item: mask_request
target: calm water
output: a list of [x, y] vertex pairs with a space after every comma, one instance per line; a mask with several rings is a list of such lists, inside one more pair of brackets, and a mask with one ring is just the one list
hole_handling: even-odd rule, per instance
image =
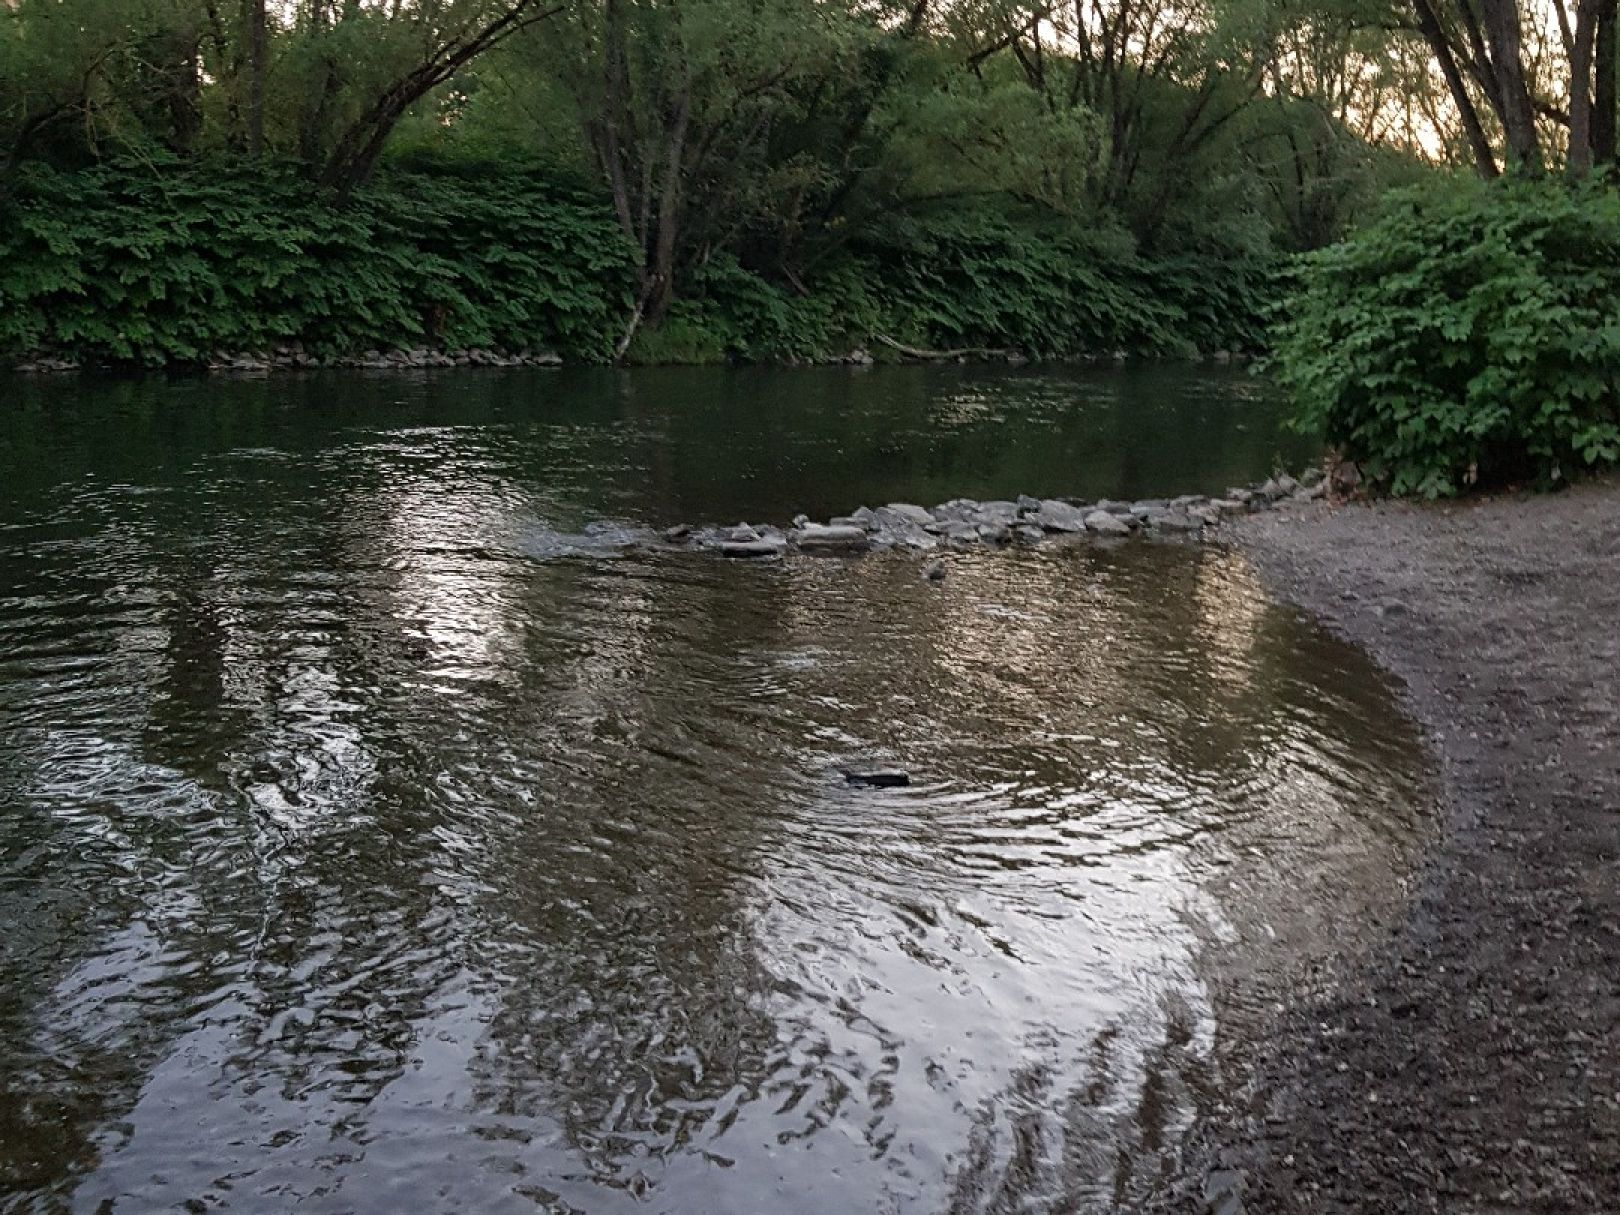
[[[1264, 599], [1241, 559], [1213, 548], [1147, 544], [956, 554], [938, 587], [903, 555], [754, 564], [616, 546], [642, 526], [843, 511], [864, 502], [1026, 492], [1122, 495], [1218, 488], [1262, 474], [1288, 448], [1265, 390], [1239, 377], [1165, 372], [1089, 375], [950, 369], [463, 374], [180, 384], [0, 383], [0, 842], [0, 1209], [795, 1213], [1069, 1211], [1129, 1199], [1222, 1081], [1216, 1044], [1241, 1034], [1264, 989], [1241, 976], [1324, 946], [1337, 920], [1373, 913], [1391, 898], [1421, 830], [1420, 756], [1384, 685], [1359, 656]], [[861, 758], [906, 764], [912, 788], [856, 790], [836, 770]]]

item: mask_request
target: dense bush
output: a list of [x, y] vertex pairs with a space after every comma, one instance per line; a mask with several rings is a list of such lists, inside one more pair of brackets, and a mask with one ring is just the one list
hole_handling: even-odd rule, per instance
[[1532, 477], [1549, 482], [1620, 460], [1620, 415], [1615, 382], [1620, 369], [1620, 197], [1600, 186], [1574, 188], [1551, 182], [1476, 183], [1456, 181], [1443, 192], [1406, 192], [1394, 197], [1376, 222], [1344, 242], [1301, 259], [1277, 335], [1276, 367], [1299, 401], [1302, 423], [1320, 431], [1396, 494], [1453, 495], [1472, 483]]
[[0, 353], [13, 357], [43, 351], [114, 364], [158, 366], [203, 362], [215, 351], [261, 351], [291, 341], [324, 356], [412, 345], [545, 347], [580, 359], [610, 356], [613, 330], [627, 310], [632, 254], [607, 211], [594, 200], [555, 189], [533, 175], [512, 172], [477, 175], [412, 173], [362, 192], [340, 209], [293, 177], [223, 167], [152, 170], [111, 165], [68, 175], [35, 168], [22, 183], [0, 223]]
[[1083, 237], [1070, 228], [986, 211], [893, 220], [866, 233], [839, 258], [796, 286], [779, 285], [743, 268], [730, 255], [719, 255], [691, 276], [687, 292], [660, 331], [644, 333], [632, 353], [640, 361], [711, 361], [725, 358], [802, 360], [820, 358], [871, 344], [879, 333], [909, 346], [940, 350], [1012, 351], [1039, 358], [1100, 357], [1122, 350], [1135, 354], [1172, 355], [1219, 349], [1258, 350], [1276, 276], [1270, 259], [1184, 256], [1158, 261], [1141, 258], [1123, 236], [1109, 242]]
[[[632, 310], [634, 254], [602, 201], [544, 173], [423, 163], [402, 168], [340, 206], [293, 176], [230, 166], [102, 166], [71, 174], [33, 167], [8, 205], [0, 233], [0, 359], [43, 353], [114, 365], [158, 367], [202, 363], [218, 352], [258, 352], [291, 342], [320, 357], [410, 346], [548, 348], [576, 360], [608, 360]], [[920, 348], [1010, 350], [1042, 358], [1254, 348], [1271, 275], [1269, 263], [1253, 257], [1144, 260], [1123, 236], [1108, 240], [990, 210], [898, 219], [876, 226], [804, 279], [785, 284], [721, 251], [682, 276], [684, 291], [660, 326], [643, 326], [628, 356], [636, 362], [805, 361], [840, 355], [883, 336]]]
[[1037, 356], [1100, 355], [1122, 348], [1152, 348], [1166, 343], [1173, 313], [1144, 290], [1127, 245], [1108, 250], [1088, 246], [1066, 230], [1014, 224], [997, 216], [971, 213], [892, 224], [862, 243], [902, 340], [952, 347], [1006, 348]]

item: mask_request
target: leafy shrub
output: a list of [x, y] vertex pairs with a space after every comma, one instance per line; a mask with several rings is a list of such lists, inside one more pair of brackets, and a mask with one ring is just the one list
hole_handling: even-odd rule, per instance
[[1137, 289], [1129, 253], [1108, 258], [1062, 229], [1043, 230], [989, 213], [972, 213], [895, 222], [862, 244], [884, 302], [905, 341], [923, 345], [1012, 349], [1040, 357], [1107, 354], [1119, 348], [1150, 349], [1168, 346], [1172, 313]]
[[148, 168], [111, 165], [66, 175], [36, 168], [25, 178], [0, 226], [0, 352], [14, 357], [44, 350], [112, 364], [159, 366], [203, 362], [215, 351], [260, 351], [292, 341], [319, 355], [409, 345], [547, 347], [579, 359], [606, 359], [629, 293], [631, 256], [609, 212], [591, 199], [556, 189], [529, 173], [409, 174], [363, 192], [339, 209], [292, 176], [225, 166]]
[[[113, 365], [159, 367], [206, 362], [216, 352], [255, 352], [297, 342], [314, 355], [336, 356], [403, 346], [549, 348], [578, 361], [608, 360], [632, 307], [634, 255], [604, 202], [553, 171], [416, 161], [338, 207], [290, 173], [227, 164], [111, 164], [67, 174], [32, 165], [0, 216], [0, 359], [46, 353]], [[806, 361], [841, 355], [882, 335], [920, 347], [1007, 349], [1049, 358], [1253, 347], [1271, 275], [1269, 264], [1255, 257], [1142, 259], [1124, 237], [1109, 241], [1064, 226], [985, 209], [892, 219], [866, 231], [805, 282], [781, 283], [746, 268], [723, 249], [680, 279], [682, 294], [660, 327], [642, 327], [627, 355], [631, 362]]]
[[[847, 261], [818, 276], [805, 291], [775, 284], [741, 266], [730, 254], [718, 254], [690, 277], [685, 298], [678, 301], [658, 332], [640, 335], [631, 356], [642, 361], [718, 361], [727, 358], [749, 361], [814, 361], [844, 354], [890, 324], [873, 294], [869, 267]], [[682, 352], [698, 352], [711, 357], [681, 358]]]
[[1281, 287], [1279, 263], [1272, 257], [1251, 255], [1204, 255], [1175, 256], [1142, 262], [1137, 273], [1141, 290], [1171, 314], [1172, 340], [1188, 343], [1199, 351], [1225, 350], [1253, 355], [1268, 349], [1268, 322]]
[[891, 220], [866, 232], [837, 260], [802, 285], [782, 286], [748, 270], [727, 254], [717, 255], [685, 281], [685, 294], [662, 327], [670, 336], [646, 334], [631, 351], [639, 361], [684, 360], [692, 353], [750, 360], [807, 360], [845, 353], [857, 346], [871, 346], [878, 334], [922, 348], [1008, 350], [1045, 358], [1110, 356], [1116, 349], [1143, 354], [1181, 354], [1196, 349], [1257, 349], [1264, 335], [1264, 317], [1276, 276], [1269, 259], [1183, 256], [1159, 261], [1142, 260], [1124, 239], [1109, 243], [1083, 237], [1065, 226], [1026, 221], [987, 210]]
[[1277, 334], [1275, 366], [1298, 400], [1301, 425], [1318, 430], [1397, 494], [1452, 495], [1471, 484], [1531, 476], [1549, 481], [1620, 460], [1620, 412], [1615, 385], [1620, 366], [1620, 198], [1604, 187], [1522, 182], [1475, 184], [1456, 181], [1442, 192], [1402, 191], [1372, 225], [1342, 243], [1301, 258]]

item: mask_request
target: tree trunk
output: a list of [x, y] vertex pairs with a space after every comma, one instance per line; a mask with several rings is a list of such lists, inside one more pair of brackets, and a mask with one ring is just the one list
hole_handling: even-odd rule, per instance
[[1500, 117], [1505, 134], [1509, 165], [1520, 172], [1534, 174], [1542, 168], [1540, 144], [1522, 58], [1521, 27], [1516, 0], [1480, 0], [1480, 10], [1500, 95]]
[[684, 86], [677, 102], [676, 113], [670, 130], [667, 158], [660, 191], [656, 233], [649, 284], [647, 319], [654, 325], [661, 322], [673, 300], [675, 261], [682, 207], [682, 187], [687, 134], [690, 115], [690, 88]]
[[415, 103], [455, 76], [464, 66], [514, 34], [563, 11], [560, 3], [540, 10], [540, 0], [511, 0], [506, 10], [475, 31], [458, 37], [431, 53], [423, 62], [392, 84], [345, 129], [318, 175], [318, 181], [344, 197], [370, 176], [393, 129]]
[[1499, 173], [1494, 151], [1436, 13], [1429, 0], [1415, 0], [1420, 30], [1441, 69], [1458, 112], [1474, 159], [1476, 170], [1483, 179], [1495, 178]]
[[1603, 168], [1614, 164], [1616, 156], [1616, 79], [1617, 57], [1620, 53], [1616, 37], [1617, 0], [1598, 0], [1598, 12], [1596, 20], [1594, 78], [1594, 105], [1591, 143], [1595, 163]]
[[267, 67], [268, 36], [266, 0], [246, 0], [246, 21], [248, 45], [248, 63], [249, 75], [248, 154], [257, 160], [263, 153], [265, 78]]
[[1597, 19], [1597, 6], [1594, 0], [1581, 0], [1577, 7], [1570, 67], [1569, 143], [1567, 165], [1568, 174], [1574, 178], [1584, 177], [1591, 169], [1593, 161], [1592, 132], [1593, 99], [1592, 80], [1592, 61]]
[[186, 44], [184, 58], [175, 75], [169, 97], [170, 146], [175, 152], [187, 156], [193, 151], [202, 123], [202, 70], [200, 38], [194, 37]]

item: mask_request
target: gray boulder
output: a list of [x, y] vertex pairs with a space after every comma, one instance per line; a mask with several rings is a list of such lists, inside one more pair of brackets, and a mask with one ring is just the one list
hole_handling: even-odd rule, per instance
[[881, 522], [885, 519], [886, 515], [903, 519], [919, 527], [923, 527], [934, 521], [934, 516], [924, 507], [907, 503], [892, 503], [878, 509], [875, 513]]
[[821, 525], [812, 523], [796, 529], [791, 533], [790, 538], [799, 549], [808, 552], [850, 552], [863, 551], [870, 547], [870, 537], [864, 527], [852, 524], [835, 524]]
[[1148, 516], [1146, 521], [1147, 525], [1157, 531], [1166, 532], [1190, 533], [1201, 531], [1203, 527], [1202, 521], [1184, 512], [1178, 511], [1163, 511]]
[[1115, 513], [1101, 509], [1095, 509], [1084, 518], [1087, 531], [1106, 536], [1124, 536], [1130, 534], [1131, 527]]
[[1041, 501], [1038, 510], [1032, 517], [1032, 521], [1045, 530], [1056, 532], [1080, 532], [1085, 530], [1086, 511], [1067, 503], [1053, 499]]
[[1009, 501], [988, 501], [979, 504], [978, 509], [972, 513], [971, 521], [982, 526], [987, 525], [994, 527], [1008, 528], [1018, 522], [1019, 511], [1016, 503]]
[[936, 521], [947, 524], [972, 522], [981, 505], [977, 501], [966, 499], [954, 499], [933, 508], [931, 514]]
[[[938, 538], [917, 521], [915, 516], [899, 512], [890, 507], [879, 507], [875, 513], [877, 526], [873, 535], [874, 543], [884, 547], [901, 547], [927, 551], [938, 546]], [[933, 524], [932, 518], [928, 516], [928, 523]]]

